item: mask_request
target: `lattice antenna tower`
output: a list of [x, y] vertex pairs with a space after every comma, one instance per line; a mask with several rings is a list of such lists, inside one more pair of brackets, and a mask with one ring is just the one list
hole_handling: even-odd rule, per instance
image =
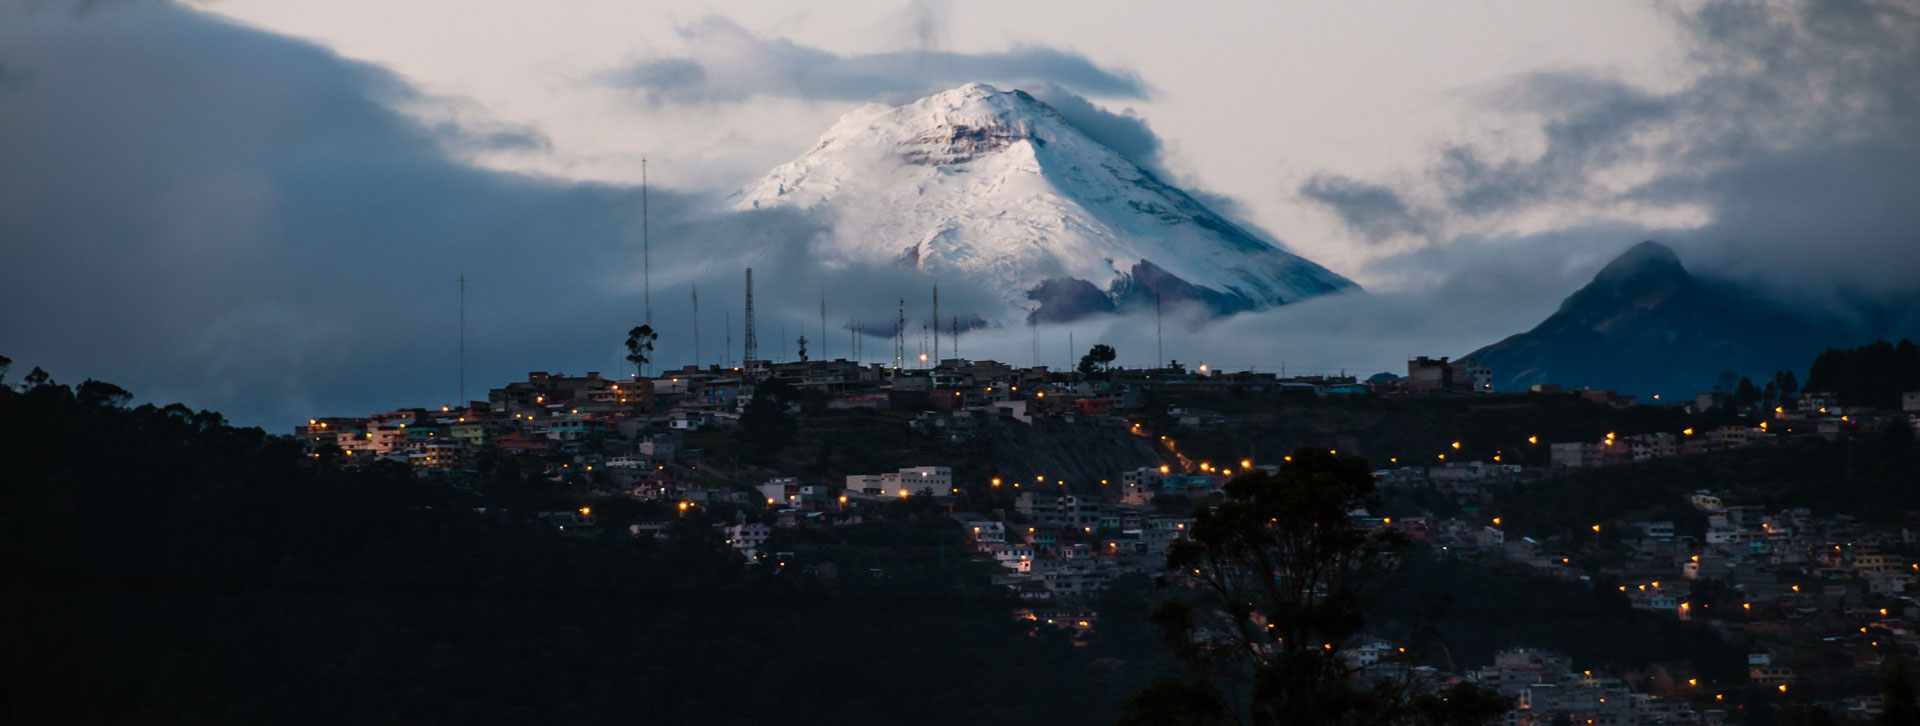
[[903, 297], [898, 304], [898, 318], [896, 326], [894, 368], [897, 372], [904, 363], [905, 321]]
[[753, 293], [753, 275], [751, 267], [745, 269], [745, 305], [743, 335], [743, 365], [750, 365], [751, 361], [758, 360]]

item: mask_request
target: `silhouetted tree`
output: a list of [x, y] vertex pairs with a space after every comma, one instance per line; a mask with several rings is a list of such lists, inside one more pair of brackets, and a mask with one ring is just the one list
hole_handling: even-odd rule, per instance
[[1760, 392], [1749, 378], [1742, 377], [1734, 389], [1732, 397], [1735, 408], [1743, 410], [1751, 409], [1760, 399]]
[[636, 365], [636, 376], [645, 375], [644, 367], [650, 362], [650, 356], [654, 346], [654, 342], [658, 337], [650, 325], [642, 325], [631, 329], [625, 344], [628, 354], [625, 358]]
[[749, 462], [759, 464], [771, 463], [797, 436], [798, 424], [786, 408], [795, 401], [796, 391], [784, 380], [776, 377], [766, 379], [758, 384], [754, 396], [741, 413], [739, 439], [743, 446], [743, 453]]
[[1098, 374], [1104, 374], [1117, 356], [1115, 349], [1105, 344], [1096, 344], [1081, 359], [1078, 366], [1078, 370], [1081, 375], [1087, 377], [1092, 377]]
[[1853, 349], [1829, 349], [1816, 358], [1811, 367], [1805, 390], [1834, 393], [1842, 405], [1898, 409], [1900, 393], [1920, 389], [1920, 346], [1909, 340], [1902, 340], [1897, 344], [1879, 341]]
[[114, 384], [89, 379], [83, 382], [75, 392], [77, 402], [88, 407], [121, 407], [131, 400], [131, 393]]
[[1301, 448], [1274, 475], [1259, 471], [1240, 475], [1224, 485], [1225, 500], [1214, 508], [1196, 508], [1190, 539], [1175, 542], [1169, 549], [1168, 567], [1193, 585], [1193, 597], [1168, 599], [1150, 616], [1175, 659], [1189, 668], [1189, 678], [1162, 678], [1127, 701], [1131, 723], [1482, 724], [1505, 712], [1509, 706], [1496, 694], [1484, 696], [1473, 687], [1428, 698], [1410, 698], [1406, 683], [1361, 682], [1342, 654], [1359, 638], [1390, 574], [1411, 541], [1393, 530], [1362, 528], [1349, 512], [1378, 505], [1369, 464], [1359, 457], [1339, 457], [1324, 449]]
[[1783, 399], [1791, 399], [1798, 393], [1799, 385], [1794, 372], [1790, 370], [1776, 371], [1774, 382]]

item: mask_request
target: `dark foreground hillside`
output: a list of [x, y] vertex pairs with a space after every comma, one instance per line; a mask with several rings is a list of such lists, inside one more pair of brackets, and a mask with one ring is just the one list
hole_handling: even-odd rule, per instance
[[1149, 667], [1140, 659], [1118, 659], [1105, 641], [1151, 642], [1142, 632], [1074, 647], [1058, 630], [1017, 626], [976, 574], [966, 571], [944, 518], [903, 505], [882, 525], [909, 534], [882, 579], [748, 568], [715, 537], [703, 511], [686, 516], [670, 539], [563, 538], [525, 513], [476, 513], [477, 495], [423, 484], [398, 471], [345, 471], [301, 459], [297, 446], [181, 408], [124, 408], [125, 393], [91, 381], [76, 389], [46, 384], [23, 393], [0, 389], [0, 576], [0, 608], [10, 620], [0, 645], [8, 678], [1, 710], [11, 722], [818, 723], [1107, 723]]
[[[8, 673], [0, 712], [16, 723], [79, 722], [740, 723], [1113, 723], [1127, 696], [1172, 667], [1145, 618], [1156, 592], [1143, 574], [1124, 577], [1092, 604], [1101, 617], [1079, 643], [1060, 630], [1015, 622], [1012, 604], [986, 582], [988, 565], [967, 559], [958, 530], [931, 501], [894, 501], [869, 524], [777, 535], [796, 555], [787, 567], [747, 566], [713, 531], [736, 513], [611, 500], [594, 506], [606, 532], [565, 538], [534, 511], [574, 506], [562, 485], [498, 466], [468, 490], [417, 480], [403, 468], [350, 470], [302, 457], [299, 445], [177, 406], [127, 408], [125, 391], [92, 382], [0, 392], [0, 610], [10, 617], [0, 648]], [[1482, 666], [1499, 649], [1521, 645], [1559, 649], [1592, 666], [1639, 670], [1666, 664], [1713, 677], [1736, 677], [1741, 651], [1700, 627], [1637, 611], [1600, 589], [1422, 551], [1409, 559], [1376, 623], [1388, 637], [1416, 637], [1414, 623], [1438, 616], [1439, 668]], [[1262, 427], [1344, 426], [1343, 411], [1373, 430], [1390, 431], [1409, 411], [1316, 410], [1274, 401], [1230, 436], [1315, 436]], [[1502, 423], [1517, 432], [1582, 407], [1515, 399], [1454, 414], [1463, 420]], [[1548, 521], [1563, 501], [1498, 501], [1515, 516]], [[667, 539], [627, 539], [623, 521], [671, 520]], [[1191, 445], [1229, 450], [1242, 444], [1202, 435]], [[1580, 419], [1579, 426], [1661, 424]]]

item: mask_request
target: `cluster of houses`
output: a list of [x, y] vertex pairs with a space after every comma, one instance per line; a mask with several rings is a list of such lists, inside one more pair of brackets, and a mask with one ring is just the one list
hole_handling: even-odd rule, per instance
[[[1507, 538], [1498, 519], [1474, 523], [1455, 518], [1410, 517], [1389, 523], [1458, 556], [1509, 561], [1558, 577], [1593, 584], [1612, 583], [1634, 608], [1709, 624], [1731, 641], [1752, 643], [1748, 683], [1784, 691], [1809, 678], [1828, 684], [1870, 678], [1888, 649], [1920, 650], [1920, 600], [1920, 555], [1920, 528], [1873, 530], [1852, 516], [1816, 516], [1802, 507], [1771, 512], [1760, 506], [1726, 504], [1722, 495], [1704, 491], [1690, 495], [1691, 504], [1708, 517], [1704, 536], [1681, 535], [1671, 520], [1593, 524], [1592, 538], [1603, 528], [1621, 528], [1625, 560], [1590, 571], [1573, 562], [1588, 539], [1576, 535], [1545, 544], [1527, 537]], [[1783, 663], [1787, 655], [1816, 650], [1836, 654], [1820, 671], [1802, 673]], [[1628, 716], [1595, 714], [1596, 723], [1674, 723], [1649, 720], [1637, 705], [1640, 720], [1604, 720]], [[1851, 708], [1874, 708], [1872, 697], [1863, 696]]]
[[[1164, 514], [1143, 503], [1116, 502], [1101, 498], [1032, 491], [1017, 495], [1013, 512], [957, 512], [953, 515], [977, 551], [1003, 568], [995, 580], [1028, 601], [1079, 601], [1101, 589], [1118, 576], [1131, 572], [1156, 573], [1163, 570], [1169, 543], [1185, 536], [1192, 520], [1188, 517]], [[1133, 479], [1150, 482], [1144, 486], [1158, 488], [1158, 478], [1149, 480], [1132, 471]]]
[[[1784, 403], [1756, 423], [1721, 425], [1696, 431], [1690, 427], [1679, 433], [1654, 433], [1616, 438], [1612, 433], [1596, 442], [1562, 442], [1550, 444], [1551, 465], [1557, 469], [1589, 468], [1678, 456], [1808, 437], [1832, 439], [1893, 424], [1920, 428], [1920, 393], [1905, 394], [1902, 411], [1883, 411], [1838, 405], [1829, 394], [1814, 392], [1799, 396], [1789, 409]], [[1717, 394], [1704, 394], [1694, 405], [1698, 411], [1718, 406]]]
[[1687, 699], [1674, 699], [1635, 690], [1624, 680], [1574, 668], [1571, 659], [1557, 653], [1534, 648], [1512, 648], [1496, 654], [1492, 665], [1465, 673], [1465, 679], [1512, 699], [1514, 706], [1504, 722], [1510, 726], [1546, 726], [1563, 717], [1567, 723], [1615, 726], [1658, 726], [1672, 724], [1695, 724], [1717, 726], [1728, 723], [1731, 706], [1696, 711]]
[[[755, 488], [774, 514], [773, 523], [743, 521], [721, 526], [727, 542], [752, 561], [764, 561], [770, 554], [764, 543], [780, 528], [842, 524], [862, 521], [861, 504], [922, 495], [945, 504], [952, 519], [958, 523], [972, 551], [1001, 568], [994, 582], [1039, 607], [1074, 607], [1126, 572], [1157, 573], [1163, 568], [1169, 543], [1184, 536], [1192, 519], [1159, 513], [1149, 505], [1152, 493], [1164, 491], [1194, 492], [1197, 486], [1212, 492], [1226, 477], [1165, 476], [1150, 468], [1126, 474], [1136, 503], [1060, 493], [1049, 488], [1043, 479], [1014, 497], [1014, 509], [979, 512], [958, 508], [953, 495], [958, 493], [950, 468], [924, 465], [880, 474], [847, 476], [844, 488], [804, 483], [792, 477], [774, 478]], [[1091, 612], [1045, 610], [1051, 620], [1076, 621], [1097, 617]], [[1013, 482], [992, 484], [1016, 489]]]
[[[1092, 377], [1035, 366], [1022, 368], [991, 360], [948, 359], [926, 368], [912, 370], [843, 360], [782, 362], [750, 361], [740, 367], [689, 366], [648, 376], [608, 377], [594, 371], [581, 376], [535, 371], [522, 380], [490, 390], [486, 399], [439, 407], [398, 409], [366, 416], [314, 418], [295, 430], [312, 457], [338, 457], [346, 463], [400, 462], [424, 476], [442, 476], [456, 483], [479, 468], [482, 455], [533, 457], [546, 463], [548, 477], [573, 476], [649, 498], [673, 498], [698, 504], [720, 501], [751, 503], [757, 499], [741, 485], [701, 486], [694, 476], [704, 452], [683, 446], [687, 432], [736, 426], [760, 386], [777, 379], [798, 394], [830, 408], [894, 409], [916, 412], [912, 425], [958, 441], [971, 437], [984, 417], [1028, 423], [1038, 420], [1117, 420], [1118, 412], [1140, 408], [1142, 392], [1156, 387], [1194, 391], [1294, 391], [1323, 396], [1365, 393], [1375, 388], [1350, 377], [1307, 376], [1287, 378], [1271, 373], [1190, 369], [1176, 362], [1158, 369], [1114, 369]], [[880, 479], [848, 477], [848, 491], [897, 493], [900, 486]], [[1218, 414], [1197, 410], [1178, 413], [1198, 429], [1226, 419]]]

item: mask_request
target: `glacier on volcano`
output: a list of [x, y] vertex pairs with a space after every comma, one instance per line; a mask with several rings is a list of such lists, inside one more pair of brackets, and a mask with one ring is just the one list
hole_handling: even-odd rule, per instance
[[1357, 287], [1350, 280], [1265, 241], [1082, 132], [1057, 111], [1022, 90], [1002, 91], [976, 82], [899, 106], [870, 104], [846, 114], [809, 151], [740, 189], [728, 200], [735, 210], [792, 209], [824, 214], [832, 230], [814, 243], [807, 255], [826, 267], [890, 262], [951, 284], [966, 285], [1006, 304], [1003, 310], [973, 311], [991, 321], [1010, 322], [1023, 312], [1039, 322], [1063, 322], [1095, 314], [1180, 302], [1199, 303], [1216, 315], [1265, 308]]

